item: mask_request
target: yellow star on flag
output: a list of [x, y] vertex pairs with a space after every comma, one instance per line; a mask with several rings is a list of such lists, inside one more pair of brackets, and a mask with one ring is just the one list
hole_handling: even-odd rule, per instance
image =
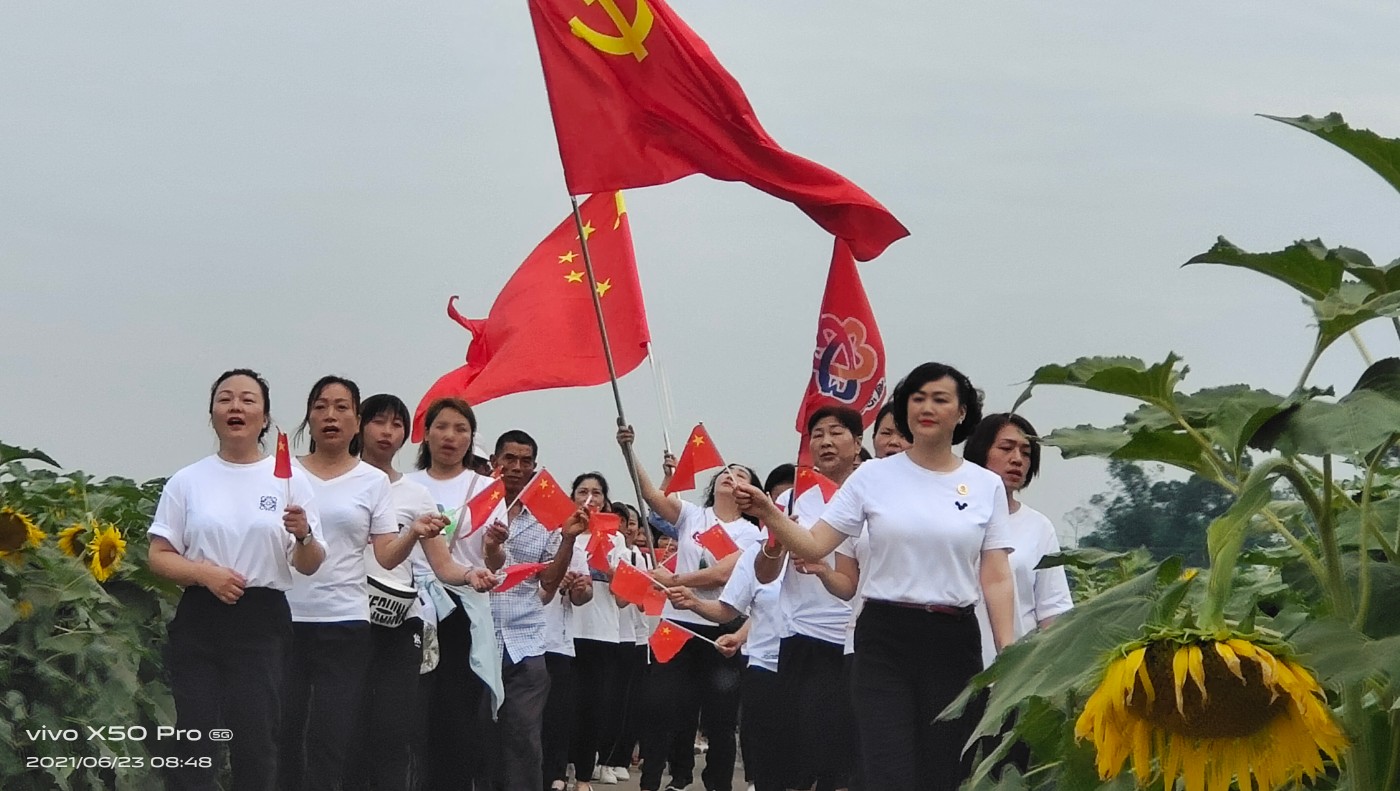
[[583, 226], [583, 240], [587, 240], [595, 231], [590, 221], [586, 221]]
[[566, 281], [572, 283], [581, 283], [583, 278], [584, 272], [572, 271], [566, 275]]
[[704, 438], [698, 435], [693, 438], [692, 443], [697, 447], [698, 447], [704, 444]]
[[609, 278], [596, 284], [597, 295], [602, 298], [612, 286]]
[[564, 255], [559, 256], [558, 261], [560, 263], [572, 263], [577, 256], [576, 252], [570, 250]]

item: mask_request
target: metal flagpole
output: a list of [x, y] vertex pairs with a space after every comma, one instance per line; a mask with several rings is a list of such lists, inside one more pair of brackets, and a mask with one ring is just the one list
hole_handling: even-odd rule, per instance
[[661, 419], [665, 452], [669, 455], [672, 451], [669, 430], [670, 411], [667, 407], [668, 405], [669, 395], [663, 387], [659, 367], [654, 354], [652, 342], [647, 342], [647, 356], [657, 394], [659, 411]]

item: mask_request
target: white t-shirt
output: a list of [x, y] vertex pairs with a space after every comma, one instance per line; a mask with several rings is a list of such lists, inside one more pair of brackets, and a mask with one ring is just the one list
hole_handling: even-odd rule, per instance
[[[568, 593], [561, 588], [549, 604], [545, 605], [545, 649], [547, 653], [561, 654], [571, 657], [575, 656], [574, 637], [574, 626], [578, 610], [569, 599]], [[589, 572], [586, 555], [577, 541], [567, 570], [585, 574]], [[598, 584], [594, 581], [594, 600], [598, 595]]]
[[865, 529], [869, 541], [870, 561], [861, 571], [865, 599], [951, 606], [972, 606], [982, 598], [979, 575], [980, 551], [1014, 548], [1004, 487], [998, 475], [965, 460], [953, 471], [945, 473], [926, 470], [903, 453], [861, 464], [836, 493], [821, 519], [840, 532], [855, 538]]
[[[611, 593], [609, 581], [587, 565], [585, 548], [588, 540], [586, 534], [577, 539], [574, 556], [584, 558], [585, 573], [593, 573], [593, 595], [589, 602], [574, 608], [573, 635], [574, 639], [586, 639], [612, 643], [619, 643], [621, 611]], [[608, 556], [609, 569], [615, 569], [619, 559], [629, 558], [624, 538], [619, 534], [614, 534]]]
[[851, 602], [852, 609], [846, 632], [844, 644], [844, 655], [853, 655], [855, 628], [864, 604], [863, 594], [865, 578], [865, 571], [869, 563], [869, 541], [863, 532], [859, 537], [849, 538], [838, 548], [837, 552], [856, 559], [859, 574], [855, 594]]
[[[404, 475], [404, 477], [424, 486], [433, 498], [438, 511], [455, 520], [469, 498], [483, 491], [493, 482], [491, 478], [466, 470], [450, 480], [439, 480], [430, 476], [427, 470], [415, 470]], [[485, 568], [484, 539], [486, 531], [485, 526], [469, 536], [465, 535], [471, 528], [469, 520], [448, 540], [453, 559], [470, 568]], [[431, 573], [424, 559], [423, 566], [414, 565], [415, 573]], [[507, 521], [502, 509], [498, 514], [503, 522]]]
[[[1014, 550], [1009, 560], [1015, 585], [1016, 618], [1014, 626], [1017, 639], [1035, 630], [1041, 620], [1065, 613], [1074, 606], [1063, 566], [1040, 570], [1034, 569], [1046, 555], [1059, 553], [1060, 547], [1053, 524], [1046, 516], [1023, 503], [1009, 518], [1013, 536]], [[996, 656], [985, 605], [979, 602], [977, 612], [982, 631], [984, 665], [990, 665]]]
[[[297, 541], [283, 525], [287, 482], [273, 475], [275, 461], [271, 456], [250, 464], [233, 464], [213, 454], [204, 458], [174, 473], [163, 489], [148, 535], [166, 539], [181, 556], [196, 562], [205, 561], [234, 570], [245, 577], [246, 586], [290, 590], [293, 584], [291, 560]], [[315, 541], [325, 548], [315, 496], [304, 471], [294, 470], [290, 483], [292, 504], [303, 507]]]
[[785, 566], [780, 570], [778, 579], [766, 584], [758, 584], [755, 573], [755, 560], [762, 547], [761, 539], [745, 550], [719, 597], [719, 601], [749, 616], [750, 622], [749, 635], [742, 649], [749, 665], [777, 673], [780, 645], [780, 632], [782, 617], [780, 597], [782, 580], [795, 573]]
[[[789, 556], [787, 573], [782, 576], [781, 597], [782, 624], [781, 636], [803, 635], [835, 644], [843, 644], [851, 616], [851, 604], [830, 593], [816, 576], [795, 571], [793, 559]], [[810, 528], [820, 518], [826, 506], [819, 487], [813, 487], [803, 493], [794, 506], [793, 518], [799, 525]], [[786, 511], [792, 489], [778, 497], [776, 504]], [[826, 564], [835, 569], [836, 559], [834, 551], [824, 559]]]
[[[697, 535], [718, 523], [742, 551], [757, 541], [760, 534], [759, 527], [742, 518], [730, 523], [720, 522], [711, 508], [701, 507], [687, 501], [681, 501], [681, 510], [675, 524], [677, 532], [677, 574], [698, 571], [716, 564], [717, 560], [698, 543]], [[668, 600], [665, 605], [662, 618], [685, 623], [712, 625], [707, 620], [695, 613], [675, 609]], [[713, 601], [718, 599], [723, 586], [708, 588], [695, 588], [694, 593], [700, 599]]]
[[[437, 513], [436, 505], [427, 488], [403, 476], [390, 484], [396, 522], [400, 531], [407, 530], [421, 515]], [[393, 569], [386, 569], [379, 564], [372, 550], [365, 552], [365, 569], [367, 576], [371, 576], [409, 588], [414, 588], [413, 567], [416, 561], [428, 566], [422, 547], [415, 542], [408, 559]], [[415, 598], [404, 618], [421, 618], [421, 606]], [[370, 588], [366, 582], [366, 595]]]
[[304, 472], [316, 495], [322, 530], [327, 546], [326, 557], [316, 572], [309, 576], [294, 572], [294, 584], [287, 596], [294, 622], [369, 621], [369, 604], [364, 592], [366, 547], [373, 535], [396, 534], [398, 529], [389, 480], [383, 471], [362, 461], [344, 474], [324, 480], [307, 470], [299, 457], [293, 460], [293, 468]]

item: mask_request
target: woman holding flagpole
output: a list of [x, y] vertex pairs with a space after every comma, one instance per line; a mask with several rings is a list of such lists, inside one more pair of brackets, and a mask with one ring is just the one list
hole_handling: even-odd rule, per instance
[[958, 788], [964, 775], [960, 758], [972, 724], [964, 719], [948, 722], [935, 719], [983, 666], [975, 605], [985, 599], [997, 650], [1014, 640], [1014, 593], [1008, 554], [1014, 543], [1009, 526], [1005, 488], [999, 476], [958, 457], [952, 449], [974, 430], [982, 414], [976, 391], [966, 376], [948, 365], [928, 362], [914, 369], [895, 389], [892, 399], [895, 423], [912, 444], [908, 451], [862, 464], [841, 487], [816, 523], [807, 530], [792, 521], [760, 490], [746, 483], [738, 488], [735, 501], [748, 512], [762, 519], [788, 550], [809, 561], [818, 561], [851, 537], [867, 535], [869, 560], [860, 573], [864, 606], [857, 624], [852, 684], [867, 788], [891, 791]]
[[[654, 667], [650, 685], [651, 710], [658, 722], [643, 738], [642, 791], [659, 791], [663, 766], [669, 762], [671, 785], [681, 789], [692, 783], [694, 766], [693, 739], [697, 720], [710, 742], [702, 780], [710, 791], [730, 791], [736, 756], [736, 733], [744, 659], [736, 654], [726, 658], [705, 642], [691, 640], [672, 661]], [[664, 586], [689, 586], [700, 599], [717, 600], [743, 550], [760, 540], [759, 526], [744, 515], [734, 499], [735, 485], [751, 485], [759, 479], [749, 467], [729, 465], [711, 479], [703, 508], [668, 495], [653, 484], [640, 464], [636, 468], [643, 497], [655, 513], [678, 528], [676, 572], [657, 567], [651, 574]], [[678, 610], [668, 602], [662, 615], [711, 642], [736, 630], [733, 624], [716, 626], [695, 613]], [[700, 535], [718, 525], [734, 550], [721, 559], [707, 553]], [[618, 439], [626, 458], [635, 435], [630, 427], [619, 428]], [[703, 429], [699, 427], [687, 445], [687, 454]], [[668, 453], [665, 460], [668, 467], [674, 462]]]
[[[319, 517], [305, 473], [293, 473], [285, 482], [278, 479], [276, 463], [264, 454], [261, 443], [270, 425], [270, 396], [267, 382], [250, 369], [234, 369], [219, 376], [210, 390], [209, 417], [219, 445], [217, 452], [174, 473], [163, 489], [150, 530], [149, 565], [154, 573], [185, 588], [169, 628], [165, 657], [177, 714], [177, 728], [207, 734], [212, 728], [228, 728], [239, 736], [229, 747], [233, 790], [264, 791], [277, 785], [277, 738], [281, 716], [282, 678], [292, 638], [292, 619], [285, 592], [293, 586], [294, 571], [312, 575], [325, 559], [325, 543], [318, 535]], [[180, 769], [171, 770], [167, 778], [171, 789], [206, 789], [215, 787], [216, 755], [194, 742], [176, 741], [183, 754]]]

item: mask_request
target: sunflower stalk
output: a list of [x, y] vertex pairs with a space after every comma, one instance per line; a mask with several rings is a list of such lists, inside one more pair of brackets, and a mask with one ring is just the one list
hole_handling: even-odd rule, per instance
[[[1400, 436], [1392, 434], [1385, 444], [1374, 453], [1367, 466], [1361, 494], [1361, 527], [1359, 531], [1358, 572], [1358, 592], [1353, 627], [1360, 630], [1365, 622], [1369, 607], [1371, 592], [1371, 572], [1367, 541], [1372, 531], [1372, 494], [1376, 469]], [[1394, 557], [1388, 553], [1388, 557]]]
[[1342, 567], [1340, 548], [1336, 534], [1336, 523], [1332, 508], [1332, 495], [1330, 485], [1332, 479], [1332, 454], [1324, 454], [1323, 459], [1323, 499], [1321, 512], [1318, 516], [1319, 539], [1323, 549], [1324, 561], [1328, 576], [1327, 585], [1333, 611], [1337, 616], [1345, 620], [1352, 617], [1353, 611], [1350, 593], [1347, 587]]

